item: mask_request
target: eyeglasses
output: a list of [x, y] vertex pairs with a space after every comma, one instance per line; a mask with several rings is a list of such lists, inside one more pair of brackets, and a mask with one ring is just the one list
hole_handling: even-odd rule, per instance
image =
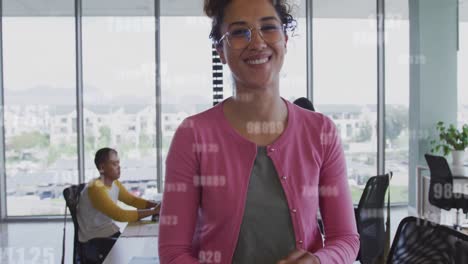
[[247, 47], [250, 43], [252, 39], [252, 31], [257, 30], [262, 39], [269, 44], [274, 44], [282, 40], [284, 36], [284, 26], [278, 23], [269, 23], [256, 28], [245, 26], [236, 26], [224, 34], [220, 39], [218, 43], [221, 43], [225, 38], [229, 46], [233, 49], [243, 49]]

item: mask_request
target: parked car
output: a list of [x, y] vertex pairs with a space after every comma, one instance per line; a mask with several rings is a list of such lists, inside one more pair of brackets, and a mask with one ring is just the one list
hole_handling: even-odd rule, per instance
[[41, 200], [46, 199], [50, 199], [55, 198], [55, 195], [53, 191], [49, 190], [45, 191], [40, 192], [39, 197]]
[[129, 188], [129, 192], [136, 196], [140, 197], [142, 194], [141, 190], [140, 190], [139, 186], [132, 186]]
[[7, 189], [7, 196], [14, 196], [16, 193], [16, 189]]

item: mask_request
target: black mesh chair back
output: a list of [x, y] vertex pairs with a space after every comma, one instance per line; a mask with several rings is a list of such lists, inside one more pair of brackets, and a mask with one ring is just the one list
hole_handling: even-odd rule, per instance
[[301, 98], [296, 99], [293, 103], [303, 108], [311, 111], [315, 111], [315, 109], [311, 101], [308, 99], [304, 97], [299, 97]]
[[384, 212], [385, 196], [389, 183], [390, 174], [386, 174], [372, 177], [368, 180], [355, 213], [358, 231], [360, 235], [360, 250], [358, 258], [362, 263], [375, 263], [376, 259], [382, 254], [385, 246], [385, 223]]
[[387, 259], [387, 264], [466, 264], [468, 260], [468, 236], [451, 228], [414, 217], [407, 217], [401, 221], [398, 228]]
[[452, 209], [453, 202], [450, 195], [453, 191], [453, 179], [449, 165], [444, 157], [427, 154], [424, 156], [429, 167], [430, 173], [429, 201], [433, 205], [443, 209], [448, 210]]
[[78, 240], [78, 234], [79, 226], [77, 220], [77, 206], [79, 201], [80, 195], [82, 191], [85, 186], [85, 183], [77, 185], [73, 185], [64, 189], [63, 194], [65, 200], [74, 224], [74, 232], [73, 255], [73, 264], [79, 263], [83, 263], [82, 259], [82, 254], [80, 244]]
[[468, 212], [468, 197], [460, 193], [454, 193], [453, 186], [453, 177], [449, 166], [447, 161], [444, 157], [425, 154], [425, 158], [428, 165], [430, 171], [429, 202], [433, 205], [439, 208], [447, 210], [456, 209], [463, 209], [464, 213]]
[[431, 174], [431, 178], [438, 181], [442, 182], [446, 182], [452, 184], [453, 182], [453, 177], [451, 171], [451, 170], [447, 161], [444, 157], [440, 156], [437, 156], [429, 154], [425, 154], [425, 158], [429, 168]]

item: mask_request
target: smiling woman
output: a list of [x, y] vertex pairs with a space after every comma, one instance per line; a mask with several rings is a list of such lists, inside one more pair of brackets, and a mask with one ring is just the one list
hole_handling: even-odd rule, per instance
[[[227, 1], [205, 0], [205, 12], [213, 19], [211, 37], [223, 63], [228, 65], [233, 75], [235, 94], [207, 111], [188, 117], [176, 131], [166, 160], [166, 178], [161, 215], [159, 243], [159, 255], [162, 264], [193, 263], [278, 263], [352, 263], [356, 257], [359, 246], [359, 242], [347, 179], [344, 155], [336, 128], [330, 119], [319, 113], [309, 111], [294, 105], [279, 95], [280, 73], [286, 53], [288, 40], [287, 30], [294, 29], [295, 21], [289, 13], [287, 1], [253, 0], [235, 0]], [[325, 245], [317, 224], [317, 216], [319, 209], [324, 223], [326, 240]]]
[[[250, 4], [248, 9], [244, 9], [246, 5], [241, 1], [235, 1], [226, 6], [226, 9], [213, 17], [213, 28], [210, 35], [216, 45], [219, 54], [223, 63], [228, 64], [232, 72], [236, 85], [237, 92], [246, 92], [240, 84], [247, 80], [252, 81], [249, 86], [256, 86], [263, 87], [278, 83], [279, 73], [283, 64], [288, 38], [286, 34], [286, 29], [294, 29], [295, 25], [295, 20], [287, 13], [287, 4], [281, 3], [274, 6], [265, 1], [256, 1]], [[211, 3], [207, 3], [206, 8], [208, 15], [215, 10], [208, 11]], [[253, 75], [257, 78], [242, 78]]]

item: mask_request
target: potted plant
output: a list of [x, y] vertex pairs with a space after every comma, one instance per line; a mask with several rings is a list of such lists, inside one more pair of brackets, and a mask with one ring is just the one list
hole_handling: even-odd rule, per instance
[[438, 152], [442, 150], [445, 157], [452, 152], [452, 160], [454, 166], [463, 166], [463, 162], [465, 150], [468, 146], [468, 125], [464, 124], [460, 131], [452, 124], [447, 127], [445, 126], [444, 122], [440, 121], [436, 124], [436, 128], [439, 134], [439, 140], [432, 140], [431, 143], [432, 147], [431, 152]]

